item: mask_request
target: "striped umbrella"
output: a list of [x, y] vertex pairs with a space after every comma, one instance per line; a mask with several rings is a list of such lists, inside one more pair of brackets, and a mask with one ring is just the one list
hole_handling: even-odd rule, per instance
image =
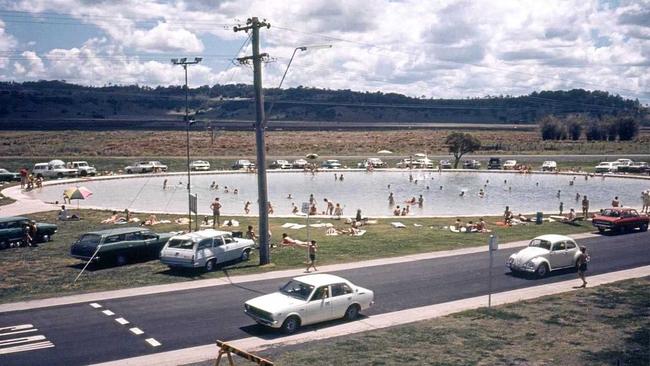
[[[70, 187], [64, 191], [64, 196], [66, 196], [70, 201], [74, 199], [76, 200], [84, 200], [92, 195], [94, 193], [85, 187]], [[77, 203], [77, 207], [79, 210], [79, 201]]]

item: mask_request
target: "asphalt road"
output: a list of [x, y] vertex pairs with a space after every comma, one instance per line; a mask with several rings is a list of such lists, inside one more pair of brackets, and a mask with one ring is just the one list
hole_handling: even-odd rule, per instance
[[[248, 337], [252, 335], [273, 338], [283, 336], [257, 325], [243, 313], [243, 302], [250, 298], [276, 290], [285, 280], [269, 280], [243, 284], [103, 301], [101, 309], [95, 309], [88, 303], [0, 314], [0, 364], [5, 366], [16, 365], [79, 365], [113, 360], [211, 343], [217, 339], [230, 340]], [[375, 290], [376, 305], [364, 314], [378, 314], [487, 294], [488, 252], [335, 272], [359, 285]], [[588, 274], [597, 274], [637, 267], [650, 264], [650, 232], [582, 239], [578, 244], [587, 246], [592, 258]], [[577, 278], [574, 270], [561, 271], [541, 280], [510, 275], [505, 269], [504, 264], [507, 257], [518, 249], [496, 251], [493, 269], [493, 292], [499, 292]], [[34, 342], [51, 342], [54, 347], [36, 349], [2, 354], [13, 345], [5, 343], [7, 339], [39, 335], [45, 338], [34, 338]], [[1, 328], [31, 323], [38, 330], [14, 335], [1, 335], [9, 331]], [[162, 345], [154, 347], [144, 341], [152, 337]], [[128, 330], [132, 327], [140, 328], [145, 334], [135, 335]], [[119, 316], [131, 323], [121, 326], [115, 320]], [[108, 309], [116, 315], [105, 316], [101, 311]], [[328, 327], [331, 323], [314, 327]]]

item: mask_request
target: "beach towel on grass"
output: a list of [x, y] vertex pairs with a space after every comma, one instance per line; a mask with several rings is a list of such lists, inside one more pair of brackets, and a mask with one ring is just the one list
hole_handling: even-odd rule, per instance
[[352, 235], [354, 236], [363, 236], [366, 232], [366, 230], [360, 230], [356, 233]]
[[294, 225], [288, 228], [296, 230], [301, 229], [306, 227], [306, 225], [294, 224], [296, 225]]
[[395, 228], [406, 228], [406, 225], [402, 224], [404, 223], [398, 222], [391, 222], [391, 225]]
[[286, 223], [284, 224], [280, 227], [285, 228], [289, 228], [295, 225], [299, 225], [295, 223]]

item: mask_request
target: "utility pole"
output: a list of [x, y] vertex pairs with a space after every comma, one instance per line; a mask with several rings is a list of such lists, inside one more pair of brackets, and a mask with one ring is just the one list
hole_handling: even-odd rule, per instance
[[233, 28], [234, 32], [243, 31], [247, 32], [252, 31], [251, 39], [253, 55], [237, 59], [241, 63], [246, 63], [251, 59], [253, 63], [254, 77], [254, 85], [256, 104], [256, 121], [255, 125], [257, 162], [258, 186], [259, 223], [260, 257], [260, 265], [270, 264], [269, 235], [268, 210], [268, 203], [267, 190], [265, 138], [264, 133], [265, 127], [264, 122], [264, 103], [262, 85], [262, 75], [261, 64], [262, 58], [267, 58], [268, 54], [259, 52], [259, 29], [263, 27], [270, 28], [270, 24], [264, 20], [260, 22], [256, 16], [248, 19], [245, 26], [236, 26]]

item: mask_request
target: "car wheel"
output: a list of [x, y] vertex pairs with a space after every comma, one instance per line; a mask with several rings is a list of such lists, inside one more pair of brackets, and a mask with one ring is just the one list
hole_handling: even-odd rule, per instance
[[50, 235], [46, 234], [42, 235], [41, 238], [42, 242], [47, 242], [51, 241], [51, 239]]
[[542, 278], [546, 276], [548, 274], [549, 270], [548, 266], [546, 263], [542, 263], [544, 264], [539, 265], [535, 272], [535, 273], [538, 278]]
[[639, 228], [641, 232], [646, 232], [648, 229], [648, 225], [647, 223], [645, 224], [641, 224]]
[[126, 264], [127, 263], [127, 259], [125, 255], [118, 255], [115, 260], [116, 265], [118, 266], [122, 266]]
[[284, 321], [281, 327], [282, 332], [286, 334], [291, 334], [296, 332], [300, 326], [300, 320], [295, 316], [290, 316]]
[[86, 176], [87, 176], [88, 173], [84, 170], [83, 170], [78, 174], [83, 177]]
[[61, 173], [57, 173], [56, 177], [58, 178], [56, 179], [60, 179], [63, 178], [63, 174]]
[[9, 246], [7, 241], [4, 241], [0, 242], [0, 249], [7, 249]]
[[348, 307], [343, 318], [349, 321], [355, 320], [358, 316], [360, 310], [358, 305], [357, 304], [353, 304]]
[[206, 272], [210, 272], [214, 270], [215, 266], [215, 259], [210, 259], [212, 260], [207, 261], [204, 268]]
[[243, 251], [241, 257], [241, 261], [248, 261], [250, 258], [250, 249], [247, 249]]
[[605, 232], [605, 229], [601, 227], [598, 227], [599, 234], [600, 232], [601, 234]]
[[126, 172], [128, 174], [132, 174], [132, 170], [131, 169], [127, 169]]

